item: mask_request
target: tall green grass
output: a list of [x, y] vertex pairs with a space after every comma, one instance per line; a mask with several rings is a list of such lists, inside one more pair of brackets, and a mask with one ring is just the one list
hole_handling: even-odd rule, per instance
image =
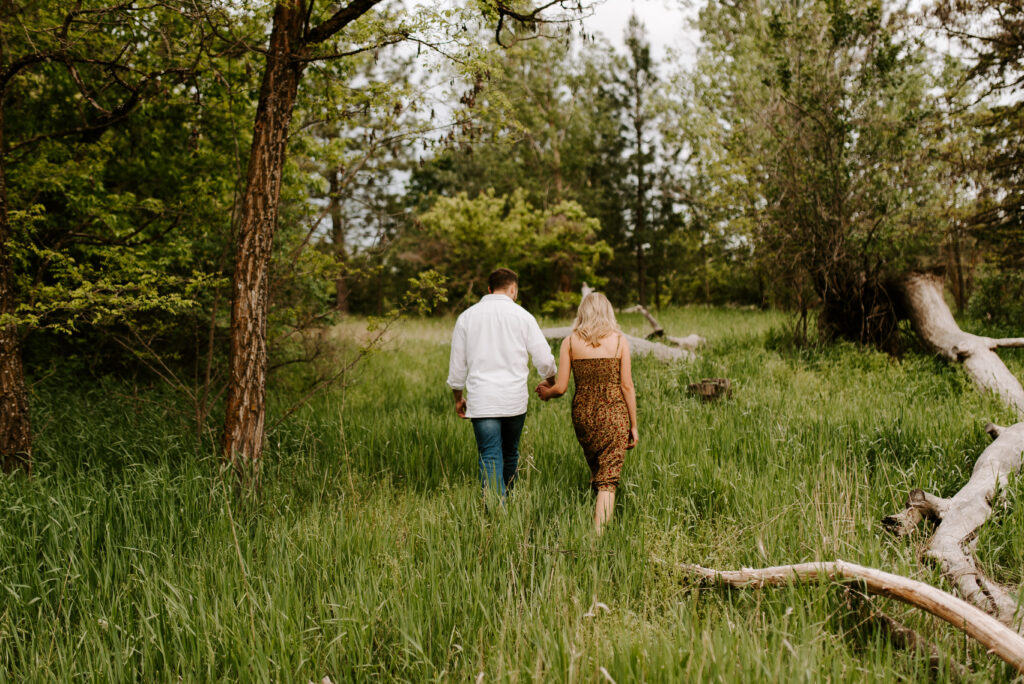
[[[408, 322], [388, 347], [361, 366], [348, 389], [320, 397], [270, 435], [260, 492], [240, 497], [217, 459], [173, 409], [174, 397], [157, 388], [141, 393], [109, 381], [96, 388], [52, 381], [36, 390], [33, 416], [39, 428], [34, 478], [0, 478], [0, 680], [286, 681], [331, 680], [483, 681], [793, 681], [922, 681], [934, 678], [921, 656], [894, 649], [884, 634], [850, 616], [842, 590], [829, 585], [746, 592], [694, 586], [672, 568], [677, 561], [727, 568], [840, 558], [943, 584], [935, 570], [917, 560], [923, 537], [895, 541], [881, 531], [878, 520], [901, 507], [908, 489], [919, 486], [948, 496], [963, 484], [987, 439], [984, 422], [1013, 420], [997, 400], [976, 394], [959, 370], [914, 351], [899, 360], [848, 345], [794, 351], [784, 342], [784, 317], [766, 312], [687, 308], [662, 312], [661, 321], [672, 333], [702, 332], [711, 342], [695, 362], [670, 365], [636, 359], [641, 446], [628, 455], [613, 524], [602, 538], [593, 537], [588, 472], [569, 424], [569, 398], [529, 406], [518, 487], [505, 508], [481, 505], [471, 427], [456, 418], [445, 386], [450, 320]], [[1012, 672], [947, 626], [901, 605], [879, 601], [880, 606], [933, 640], [950, 659], [970, 664], [976, 682], [1011, 678]], [[996, 577], [1019, 583], [1024, 506], [1016, 506], [983, 533], [978, 551]], [[723, 403], [702, 404], [687, 396], [686, 384], [706, 376], [730, 377], [736, 394]], [[624, 327], [643, 332], [642, 318], [626, 316]], [[295, 397], [271, 395], [278, 413]], [[1010, 353], [1008, 362], [1020, 374], [1021, 355]], [[1014, 484], [1011, 502], [1024, 496]]]

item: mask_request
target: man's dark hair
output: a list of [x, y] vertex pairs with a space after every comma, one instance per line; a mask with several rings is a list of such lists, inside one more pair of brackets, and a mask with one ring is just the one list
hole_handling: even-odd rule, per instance
[[504, 289], [513, 284], [518, 284], [518, 275], [513, 271], [506, 268], [499, 268], [491, 273], [488, 278], [488, 287], [491, 292], [498, 290]]

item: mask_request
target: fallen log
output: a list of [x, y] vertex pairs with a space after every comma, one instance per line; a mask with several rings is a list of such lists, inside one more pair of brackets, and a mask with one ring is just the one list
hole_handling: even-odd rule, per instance
[[666, 336], [665, 338], [674, 345], [681, 348], [693, 351], [706, 344], [707, 340], [704, 337], [697, 334], [692, 334], [685, 337], [680, 337]]
[[664, 330], [660, 324], [648, 310], [641, 304], [636, 305], [622, 310], [622, 313], [634, 313], [639, 312], [644, 316], [652, 327], [653, 331], [650, 336], [657, 337], [664, 337], [665, 333]]
[[[689, 350], [670, 346], [650, 341], [623, 333], [624, 338], [628, 340], [632, 355], [650, 355], [660, 361], [667, 362], [682, 360], [693, 360], [696, 356]], [[547, 339], [562, 339], [570, 335], [572, 331], [572, 327], [557, 327], [541, 329]]]
[[1003, 347], [1024, 347], [1024, 338], [991, 338], [967, 333], [960, 329], [943, 297], [943, 280], [935, 275], [914, 273], [903, 278], [899, 284], [909, 319], [915, 331], [931, 350], [950, 361], [961, 362], [970, 378], [980, 390], [994, 392], [1010, 405], [1024, 419], [1024, 389], [1019, 381], [1006, 367], [994, 350]]
[[979, 456], [969, 481], [949, 500], [915, 489], [909, 493], [906, 510], [883, 519], [883, 525], [897, 536], [909, 535], [923, 518], [937, 519], [939, 523], [924, 552], [925, 556], [938, 564], [943, 574], [966, 600], [997, 618], [1003, 623], [1021, 632], [1020, 608], [1014, 592], [989, 579], [982, 570], [973, 555], [978, 530], [992, 514], [991, 503], [999, 491], [1005, 490], [1009, 477], [1020, 471], [1024, 452], [1024, 422], [1005, 428], [989, 424], [987, 430], [994, 440]]
[[644, 306], [638, 304], [620, 311], [623, 313], [640, 313], [647, 319], [653, 330], [648, 339], [654, 337], [667, 340], [669, 344], [688, 350], [693, 351], [707, 343], [706, 339], [700, 335], [694, 334], [683, 337], [668, 336], [658, 321]]
[[1024, 674], [1024, 638], [1001, 622], [978, 608], [955, 596], [923, 582], [840, 560], [830, 562], [815, 562], [755, 569], [723, 571], [690, 564], [678, 564], [674, 567], [707, 583], [719, 583], [732, 587], [745, 589], [829, 581], [851, 581], [860, 583], [869, 593], [895, 599], [926, 611], [966, 633], [1020, 672]]
[[[1024, 421], [1007, 428], [1001, 428], [990, 423], [986, 428], [994, 440], [978, 458], [968, 482], [949, 500], [917, 489], [910, 491], [905, 511], [883, 518], [883, 526], [898, 536], [910, 534], [925, 517], [940, 521], [925, 550], [925, 557], [937, 563], [943, 574], [964, 598], [1018, 632], [1022, 631], [1019, 605], [1013, 592], [986, 577], [973, 555], [979, 529], [992, 514], [991, 502], [1005, 487], [1010, 476], [1021, 470], [1024, 450]], [[1024, 346], [1023, 338], [996, 339], [967, 333], [960, 329], [943, 297], [942, 280], [938, 276], [914, 273], [903, 278], [899, 284], [908, 316], [915, 331], [930, 349], [947, 360], [960, 362], [978, 389], [998, 395], [1020, 416], [1024, 418], [1024, 389], [995, 352], [996, 348]]]

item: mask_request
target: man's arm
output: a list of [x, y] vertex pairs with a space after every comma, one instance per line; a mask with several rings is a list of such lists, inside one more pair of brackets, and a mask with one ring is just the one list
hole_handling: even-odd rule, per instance
[[449, 370], [447, 385], [452, 389], [456, 412], [460, 418], [466, 418], [466, 401], [463, 396], [468, 370], [466, 355], [466, 331], [460, 320], [457, 320], [453, 335], [450, 355]]
[[549, 386], [554, 385], [557, 373], [557, 366], [548, 342], [535, 319], [531, 314], [528, 322], [527, 341], [527, 349], [538, 372]]

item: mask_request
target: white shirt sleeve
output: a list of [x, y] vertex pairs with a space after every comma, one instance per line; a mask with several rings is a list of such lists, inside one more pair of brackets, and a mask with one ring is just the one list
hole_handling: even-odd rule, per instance
[[531, 314], [529, 318], [527, 334], [527, 348], [538, 372], [542, 378], [554, 377], [557, 373], [556, 362], [547, 340], [544, 336], [535, 318]]
[[461, 390], [465, 388], [468, 371], [466, 334], [465, 326], [461, 317], [456, 322], [453, 334], [450, 354], [449, 373], [447, 381], [448, 387], [454, 390]]

